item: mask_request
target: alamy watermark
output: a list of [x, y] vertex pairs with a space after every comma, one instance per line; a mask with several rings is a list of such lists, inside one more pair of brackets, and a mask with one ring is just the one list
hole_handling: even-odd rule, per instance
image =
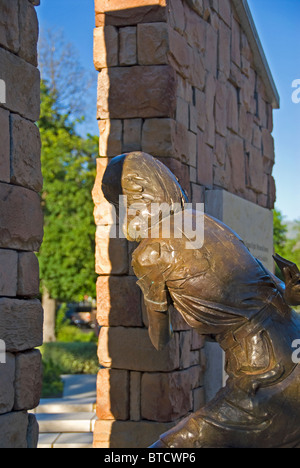
[[295, 79], [292, 83], [292, 88], [296, 88], [295, 89], [292, 94], [292, 102], [296, 104], [299, 104], [300, 102], [300, 79]]
[[295, 348], [295, 350], [292, 354], [292, 359], [293, 363], [298, 364], [300, 364], [300, 339], [295, 339], [292, 344], [292, 348]]
[[4, 341], [2, 340], [0, 340], [0, 364], [6, 364], [6, 346]]
[[4, 80], [2, 79], [0, 79], [0, 104], [5, 104], [6, 102], [6, 84]]
[[[171, 205], [167, 203], [149, 203], [147, 204], [140, 202], [133, 203], [128, 207], [128, 197], [123, 195], [119, 197], [119, 212], [118, 217], [114, 206], [112, 206], [112, 216], [113, 224], [110, 230], [109, 238], [125, 238], [129, 235], [132, 240], [141, 240], [147, 238], [161, 238], [165, 239], [176, 238], [186, 238], [185, 245], [186, 249], [200, 249], [204, 243], [204, 203], [191, 204], [187, 202], [183, 210], [181, 203], [175, 203]], [[119, 219], [119, 229], [117, 232], [117, 216]]]

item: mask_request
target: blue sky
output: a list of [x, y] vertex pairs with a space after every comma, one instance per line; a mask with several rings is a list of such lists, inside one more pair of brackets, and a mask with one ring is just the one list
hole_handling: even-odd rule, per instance
[[[276, 206], [280, 209], [287, 220], [300, 219], [300, 147], [299, 143], [300, 131], [300, 104], [292, 103], [292, 82], [300, 77], [300, 56], [298, 48], [300, 43], [300, 30], [299, 26], [300, 10], [300, 0], [248, 0], [249, 5], [275, 82], [281, 99], [281, 109], [274, 111], [274, 128], [273, 135], [275, 139], [276, 162], [273, 173], [277, 187], [277, 199]], [[97, 74], [94, 70], [93, 61], [94, 0], [41, 0], [41, 4], [37, 9], [41, 29], [57, 28], [63, 30], [67, 41], [73, 43], [82, 65], [94, 74], [95, 78], [94, 100], [86, 124], [86, 130], [95, 134], [99, 131], [96, 120], [96, 80]]]

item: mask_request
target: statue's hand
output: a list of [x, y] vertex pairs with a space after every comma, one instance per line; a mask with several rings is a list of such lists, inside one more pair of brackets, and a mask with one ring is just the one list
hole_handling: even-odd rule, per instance
[[282, 269], [284, 270], [283, 271], [285, 283], [285, 291], [284, 296], [287, 303], [293, 306], [295, 306], [300, 305], [300, 272], [296, 273], [289, 268], [290, 267], [286, 267]]

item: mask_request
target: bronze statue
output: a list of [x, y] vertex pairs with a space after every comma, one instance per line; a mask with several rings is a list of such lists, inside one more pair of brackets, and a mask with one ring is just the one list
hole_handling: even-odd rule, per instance
[[[167, 344], [172, 335], [168, 312], [169, 305], [173, 304], [188, 324], [200, 334], [217, 341], [225, 352], [226, 360], [227, 383], [208, 404], [163, 435], [151, 448], [300, 448], [300, 365], [292, 358], [296, 340], [300, 340], [300, 317], [289, 305], [300, 305], [300, 274], [297, 266], [278, 256], [274, 256], [284, 275], [285, 284], [264, 268], [260, 262], [253, 257], [240, 238], [227, 226], [210, 216], [204, 214], [204, 244], [197, 248], [187, 247], [189, 239], [177, 220], [186, 210], [187, 198], [173, 174], [160, 162], [151, 156], [140, 152], [135, 152], [115, 157], [109, 165], [103, 179], [103, 191], [106, 198], [117, 206], [119, 195], [126, 196], [128, 218], [124, 222], [127, 239], [140, 242], [133, 255], [132, 265], [143, 293], [149, 320], [149, 335], [155, 347], [159, 349]], [[160, 229], [157, 236], [151, 236], [153, 225], [153, 213], [150, 206], [157, 203], [165, 203], [171, 210], [162, 210], [154, 225], [160, 228], [167, 219], [171, 225], [170, 236], [163, 236]], [[197, 213], [191, 209], [184, 214], [194, 223]]]

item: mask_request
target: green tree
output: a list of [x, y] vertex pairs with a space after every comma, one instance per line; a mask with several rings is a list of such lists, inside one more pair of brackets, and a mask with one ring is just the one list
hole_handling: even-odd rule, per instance
[[87, 295], [95, 298], [95, 286], [96, 278], [94, 264], [94, 244], [95, 230], [93, 218], [93, 204], [91, 194], [95, 178], [96, 166], [95, 162], [98, 152], [98, 137], [89, 135], [85, 138], [79, 136], [76, 130], [77, 121], [71, 121], [69, 115], [61, 113], [57, 105], [57, 95], [47, 87], [46, 83], [42, 80], [41, 89], [41, 113], [39, 123], [42, 142], [42, 167], [44, 182], [42, 197], [44, 216], [44, 240], [39, 255], [41, 278], [42, 287], [48, 291], [52, 299], [63, 301], [80, 301]]
[[287, 227], [285, 223], [284, 222], [284, 218], [282, 214], [278, 209], [274, 209], [273, 211], [273, 215], [274, 237], [274, 248], [275, 252], [282, 256], [286, 255], [285, 254], [285, 246], [287, 239]]

